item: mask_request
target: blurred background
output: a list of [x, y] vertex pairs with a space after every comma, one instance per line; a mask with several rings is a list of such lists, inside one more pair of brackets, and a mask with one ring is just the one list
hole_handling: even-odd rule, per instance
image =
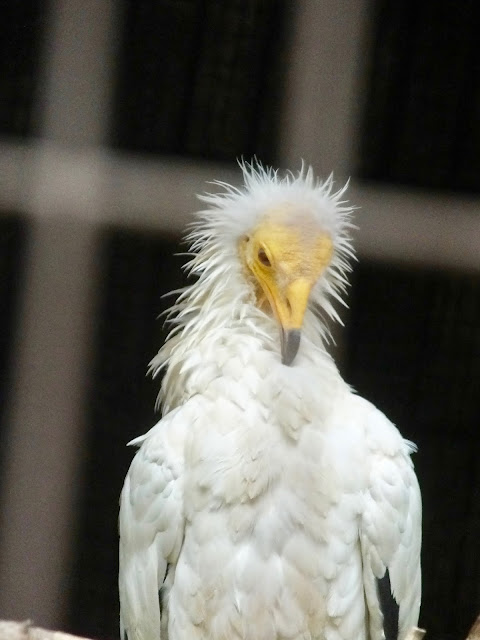
[[86, 0], [2, 0], [0, 8], [0, 489], [0, 618], [33, 619], [36, 624], [100, 638], [118, 636], [117, 561], [118, 495], [133, 452], [124, 444], [153, 425], [158, 382], [146, 377], [147, 365], [165, 336], [157, 316], [170, 303], [160, 296], [182, 284], [178, 240], [208, 180], [240, 181], [236, 158], [253, 156], [279, 167], [298, 169], [302, 158], [325, 178], [333, 169], [339, 186], [351, 175], [350, 199], [357, 207], [359, 265], [355, 267], [345, 330], [338, 332], [337, 354], [342, 373], [357, 390], [378, 405], [420, 449], [414, 459], [424, 497], [424, 593], [421, 620], [432, 638], [463, 638], [480, 609], [480, 180], [480, 17], [472, 0]]

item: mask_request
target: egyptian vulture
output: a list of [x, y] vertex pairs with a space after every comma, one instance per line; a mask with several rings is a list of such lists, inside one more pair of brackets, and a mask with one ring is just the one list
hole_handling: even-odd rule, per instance
[[131, 442], [139, 448], [128, 471], [121, 496], [119, 575], [121, 636], [130, 640], [397, 640], [418, 620], [420, 601], [421, 498], [410, 455], [416, 449], [377, 408], [357, 395], [345, 383], [325, 347], [328, 332], [321, 315], [339, 319], [331, 301], [342, 299], [353, 254], [350, 235], [352, 210], [343, 199], [345, 188], [335, 192], [332, 178], [318, 183], [310, 169], [284, 175], [256, 164], [242, 164], [244, 184], [240, 189], [218, 182], [215, 191], [200, 198], [205, 204], [189, 236], [193, 256], [187, 266], [196, 281], [181, 291], [169, 314], [174, 329], [152, 363], [153, 372], [164, 371], [160, 394], [164, 417], [149, 431]]

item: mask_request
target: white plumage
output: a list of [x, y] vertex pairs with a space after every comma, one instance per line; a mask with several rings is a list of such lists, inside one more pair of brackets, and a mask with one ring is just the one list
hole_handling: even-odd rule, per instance
[[311, 170], [279, 177], [274, 171], [243, 164], [245, 187], [239, 190], [220, 183], [221, 193], [202, 197], [207, 205], [190, 235], [193, 255], [188, 268], [198, 279], [181, 293], [169, 316], [175, 329], [151, 365], [155, 372], [165, 369], [160, 395], [164, 417], [149, 432], [130, 443], [140, 447], [127, 474], [120, 502], [120, 575], [121, 633], [131, 640], [365, 640], [395, 640], [417, 623], [420, 601], [421, 500], [410, 456], [414, 449], [380, 411], [349, 389], [324, 347], [327, 331], [317, 311], [336, 317], [331, 301], [345, 290], [349, 258], [353, 257], [349, 235], [351, 210], [341, 199], [345, 190], [333, 193], [331, 177], [324, 184], [315, 182]]

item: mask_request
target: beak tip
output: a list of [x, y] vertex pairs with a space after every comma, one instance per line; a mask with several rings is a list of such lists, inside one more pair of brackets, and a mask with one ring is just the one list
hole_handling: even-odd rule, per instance
[[281, 356], [282, 364], [288, 366], [292, 365], [298, 352], [300, 343], [301, 333], [299, 329], [282, 330], [281, 351]]

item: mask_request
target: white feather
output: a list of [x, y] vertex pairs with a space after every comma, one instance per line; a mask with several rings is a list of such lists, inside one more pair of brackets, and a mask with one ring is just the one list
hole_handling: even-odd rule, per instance
[[[330, 300], [343, 295], [353, 251], [350, 242], [351, 210], [341, 199], [346, 188], [334, 193], [332, 175], [323, 183], [315, 182], [311, 168], [282, 178], [274, 170], [243, 164], [245, 186], [242, 190], [219, 183], [222, 193], [201, 197], [207, 205], [190, 234], [193, 255], [188, 267], [198, 280], [181, 292], [169, 315], [174, 331], [151, 365], [154, 373], [166, 370], [160, 393], [165, 416], [151, 431], [133, 442], [140, 446], [127, 476], [120, 501], [120, 573], [121, 627], [131, 640], [278, 640], [282, 639], [345, 640], [381, 640], [383, 632], [376, 582], [388, 568], [394, 595], [400, 606], [400, 638], [417, 621], [420, 598], [420, 496], [409, 455], [414, 448], [380, 412], [350, 391], [323, 346], [327, 331], [313, 311], [318, 308], [338, 320]], [[300, 350], [292, 368], [281, 365], [278, 332], [274, 320], [256, 307], [251, 284], [245, 279], [237, 254], [238, 239], [256, 224], [265, 211], [286, 201], [308, 209], [321, 228], [331, 233], [335, 250], [331, 265], [315, 287], [306, 317]], [[162, 592], [163, 612], [160, 621], [159, 588]]]

